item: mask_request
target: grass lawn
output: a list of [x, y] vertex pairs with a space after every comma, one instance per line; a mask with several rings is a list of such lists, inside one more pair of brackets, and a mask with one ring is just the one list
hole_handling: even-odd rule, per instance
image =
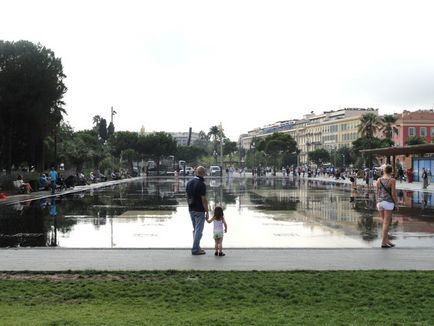
[[434, 325], [434, 272], [401, 272], [379, 271], [329, 272], [205, 272], [159, 271], [153, 272], [9, 273], [0, 273], [0, 325], [272, 325], [295, 324], [326, 325], [411, 325]]

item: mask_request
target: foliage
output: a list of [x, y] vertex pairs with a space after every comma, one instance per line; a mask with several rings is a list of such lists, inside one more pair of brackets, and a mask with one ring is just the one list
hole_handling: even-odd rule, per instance
[[198, 147], [198, 148], [207, 149], [210, 142], [209, 136], [203, 131], [200, 131], [199, 134], [199, 138], [192, 143], [192, 145]]
[[282, 165], [282, 157], [284, 153], [289, 154], [298, 152], [297, 144], [295, 140], [289, 134], [279, 133], [276, 132], [262, 140], [256, 145], [256, 149], [263, 152], [267, 157], [271, 158], [274, 167], [278, 167], [278, 165]]
[[[114, 134], [112, 138], [110, 136], [109, 143], [111, 147], [111, 151], [114, 156], [118, 158], [120, 158], [121, 153], [123, 150], [130, 149], [138, 150], [138, 143], [139, 135], [135, 132], [123, 131], [119, 131]], [[140, 136], [140, 137], [144, 137], [145, 136]]]
[[201, 157], [207, 155], [207, 154], [206, 150], [200, 147], [192, 146], [178, 146], [176, 152], [176, 153], [177, 160], [185, 160], [185, 161], [195, 165]]
[[[374, 162], [374, 156], [370, 154], [363, 156], [360, 150], [366, 149], [370, 149], [390, 147], [391, 141], [390, 139], [380, 139], [375, 137], [369, 138], [365, 137], [361, 137], [352, 142], [353, 146], [352, 150], [354, 158], [359, 158], [356, 163], [356, 166], [361, 167], [364, 165], [370, 168]], [[364, 157], [364, 162], [363, 160]]]
[[256, 272], [184, 271], [121, 272], [87, 272], [45, 273], [2, 273], [0, 281], [0, 313], [4, 325], [220, 325], [368, 325], [405, 325], [410, 324], [429, 325], [434, 323], [432, 308], [432, 291], [434, 284], [434, 272], [363, 271], [307, 272]]
[[147, 158], [150, 158], [156, 162], [157, 166], [157, 174], [159, 174], [160, 164], [160, 160], [165, 156], [173, 154], [176, 152], [177, 144], [176, 142], [170, 134], [163, 132], [156, 132], [138, 138], [138, 152]]
[[213, 152], [217, 151], [217, 145], [221, 143], [225, 137], [223, 130], [221, 130], [221, 128], [217, 126], [212, 126], [209, 131], [208, 133], [208, 137], [213, 139]]
[[62, 144], [62, 149], [61, 156], [65, 157], [68, 163], [67, 166], [72, 165], [76, 167], [77, 171], [82, 171], [84, 167], [85, 162], [92, 161], [92, 159], [95, 159], [95, 155], [100, 149], [98, 141], [96, 132], [93, 130], [85, 130], [74, 133], [70, 139], [64, 140]]
[[398, 134], [398, 127], [397, 129], [394, 125], [398, 119], [397, 118], [396, 116], [392, 115], [384, 115], [381, 119], [382, 128], [381, 128], [386, 139], [387, 138], [392, 139], [393, 135], [394, 134]]
[[127, 161], [127, 164], [130, 171], [133, 171], [133, 162], [137, 160], [138, 158], [138, 154], [135, 150], [131, 149], [126, 149], [121, 152], [121, 158]]
[[98, 127], [98, 135], [103, 142], [107, 140], [108, 136], [107, 127], [107, 123], [105, 119], [101, 119], [99, 124]]
[[225, 155], [229, 155], [230, 159], [232, 159], [232, 154], [234, 154], [237, 150], [237, 143], [232, 141], [229, 140], [231, 139], [226, 138], [224, 139], [223, 148], [223, 154]]
[[44, 169], [46, 156], [44, 143], [47, 137], [51, 136], [55, 139], [55, 135], [58, 125], [63, 119], [64, 109], [62, 108], [64, 104], [62, 100], [67, 89], [63, 81], [65, 77], [61, 60], [55, 56], [54, 52], [40, 44], [36, 44], [26, 41], [11, 42], [5, 41], [0, 41], [0, 148], [0, 167], [10, 170], [12, 165], [19, 166], [23, 161], [35, 166], [40, 170]]
[[330, 162], [330, 152], [325, 149], [315, 149], [315, 150], [308, 153], [308, 160], [313, 162], [319, 165], [320, 164]]
[[358, 130], [362, 137], [369, 138], [369, 139], [374, 138], [374, 137], [382, 127], [382, 124], [380, 119], [377, 114], [372, 113], [368, 113], [363, 115], [362, 116], [360, 122], [359, 128]]
[[426, 138], [415, 136], [411, 136], [413, 137], [409, 137], [405, 143], [407, 145], [417, 145], [426, 144], [427, 142]]
[[113, 135], [114, 137], [115, 129], [113, 122], [110, 122], [108, 127], [107, 128], [107, 134], [108, 138], [111, 138]]

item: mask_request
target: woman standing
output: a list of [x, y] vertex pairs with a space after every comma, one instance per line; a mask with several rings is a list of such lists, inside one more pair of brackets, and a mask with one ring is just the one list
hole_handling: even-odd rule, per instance
[[395, 204], [399, 201], [397, 200], [396, 187], [396, 180], [392, 178], [392, 165], [386, 165], [384, 169], [384, 173], [382, 177], [377, 180], [376, 188], [377, 198], [377, 208], [381, 217], [383, 222], [382, 231], [382, 239], [381, 248], [391, 248], [395, 246], [393, 243], [391, 243], [388, 237], [389, 227], [391, 223], [392, 219], [392, 212], [395, 208], [397, 210], [400, 208]]

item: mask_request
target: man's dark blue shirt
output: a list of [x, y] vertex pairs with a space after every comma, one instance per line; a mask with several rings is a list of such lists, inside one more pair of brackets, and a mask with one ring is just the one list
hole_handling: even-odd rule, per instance
[[200, 176], [195, 176], [194, 178], [187, 183], [186, 188], [187, 198], [192, 198], [192, 202], [190, 203], [189, 204], [189, 211], [204, 212], [205, 212], [205, 208], [203, 207], [202, 200], [201, 196], [206, 196], [206, 186], [204, 182], [204, 178]]

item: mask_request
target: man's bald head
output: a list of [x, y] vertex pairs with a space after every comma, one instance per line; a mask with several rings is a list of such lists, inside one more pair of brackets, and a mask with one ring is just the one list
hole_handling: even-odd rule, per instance
[[202, 166], [198, 166], [196, 169], [196, 174], [197, 176], [201, 176], [202, 177], [206, 175], [206, 169]]

